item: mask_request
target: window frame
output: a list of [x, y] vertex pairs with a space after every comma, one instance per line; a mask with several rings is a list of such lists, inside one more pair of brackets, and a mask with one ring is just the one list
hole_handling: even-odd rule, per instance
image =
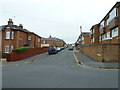
[[28, 36], [28, 40], [32, 40], [32, 37], [30, 36]]
[[12, 46], [11, 44], [11, 53], [14, 48], [13, 44]]
[[40, 42], [40, 38], [38, 38], [38, 42]]
[[14, 31], [12, 31], [11, 38], [12, 39], [14, 39]]
[[[5, 53], [9, 53], [10, 49], [9, 51], [9, 46], [7, 44], [5, 47]], [[7, 49], [8, 49], [8, 50], [7, 51]]]
[[6, 38], [4, 39], [9, 40], [10, 38], [10, 31], [6, 31]]
[[[118, 27], [117, 27], [113, 29], [112, 30], [112, 37], [117, 37], [118, 35]], [[117, 30], [117, 31], [116, 32], [116, 30]]]

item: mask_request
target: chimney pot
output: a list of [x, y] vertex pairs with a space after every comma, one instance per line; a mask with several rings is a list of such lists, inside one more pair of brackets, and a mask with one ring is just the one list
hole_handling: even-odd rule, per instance
[[13, 25], [13, 23], [12, 19], [9, 18], [8, 25]]
[[23, 29], [23, 25], [21, 24], [19, 24], [19, 26], [22, 30]]

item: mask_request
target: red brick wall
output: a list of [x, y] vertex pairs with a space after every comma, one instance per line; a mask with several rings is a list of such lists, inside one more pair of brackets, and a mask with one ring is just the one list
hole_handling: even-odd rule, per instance
[[94, 42], [91, 43], [96, 44], [100, 43], [99, 42], [99, 35], [100, 37], [99, 33], [99, 29], [98, 24], [97, 24], [93, 26], [92, 31], [92, 33], [94, 28], [93, 39], [94, 37]]
[[47, 52], [48, 50], [48, 48], [29, 48], [26, 53], [19, 53], [13, 52], [9, 54], [7, 54], [7, 60], [8, 62], [21, 60], [22, 59], [27, 58], [34, 55]]
[[54, 46], [54, 41], [52, 40], [46, 40], [46, 44], [49, 44], [49, 46]]
[[25, 44], [28, 40], [28, 33], [23, 32], [19, 31], [18, 32], [20, 33], [19, 38], [17, 38], [19, 42], [17, 43], [19, 43], [18, 48], [21, 47], [25, 46], [24, 45], [24, 42]]
[[[41, 48], [41, 38], [37, 36], [35, 36], [35, 47], [39, 48], [40, 46]], [[40, 39], [40, 42], [38, 42], [38, 39]]]
[[91, 42], [90, 35], [85, 35], [84, 38], [84, 44], [90, 44]]
[[33, 33], [29, 33], [28, 36], [31, 36], [31, 40], [27, 40], [30, 41], [31, 41], [31, 43], [29, 47], [32, 48], [36, 47], [35, 46], [35, 35]]

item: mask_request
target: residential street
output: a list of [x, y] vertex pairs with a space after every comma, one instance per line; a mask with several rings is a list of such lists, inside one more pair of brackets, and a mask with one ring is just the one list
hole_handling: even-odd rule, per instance
[[[111, 70], [103, 69], [97, 69], [81, 67], [80, 66], [76, 64], [74, 53], [80, 53], [75, 51], [70, 51], [67, 49], [64, 50], [56, 54], [50, 55], [47, 54], [49, 53], [46, 53], [34, 56], [24, 60], [16, 62], [8, 62], [3, 65], [2, 70], [2, 76], [3, 84], [2, 82], [3, 88], [118, 88], [118, 70], [110, 69]], [[36, 58], [32, 59], [30, 59], [34, 57]]]

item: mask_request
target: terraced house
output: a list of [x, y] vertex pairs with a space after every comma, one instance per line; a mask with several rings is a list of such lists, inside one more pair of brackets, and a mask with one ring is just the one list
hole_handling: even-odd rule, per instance
[[48, 47], [52, 46], [61, 47], [65, 45], [65, 42], [61, 39], [53, 37], [49, 36], [51, 37], [45, 38], [41, 38], [41, 47]]
[[120, 43], [120, 2], [117, 2], [106, 15], [100, 22], [101, 23], [92, 26], [91, 31], [91, 41], [93, 44], [104, 43]]
[[41, 37], [34, 33], [29, 31], [26, 29], [24, 29], [22, 24], [21, 24], [18, 26], [13, 24], [12, 18], [11, 20], [10, 18], [7, 25], [5, 25], [1, 26], [2, 38], [2, 53], [9, 53], [14, 49], [22, 47], [38, 48], [40, 48], [41, 44]]

